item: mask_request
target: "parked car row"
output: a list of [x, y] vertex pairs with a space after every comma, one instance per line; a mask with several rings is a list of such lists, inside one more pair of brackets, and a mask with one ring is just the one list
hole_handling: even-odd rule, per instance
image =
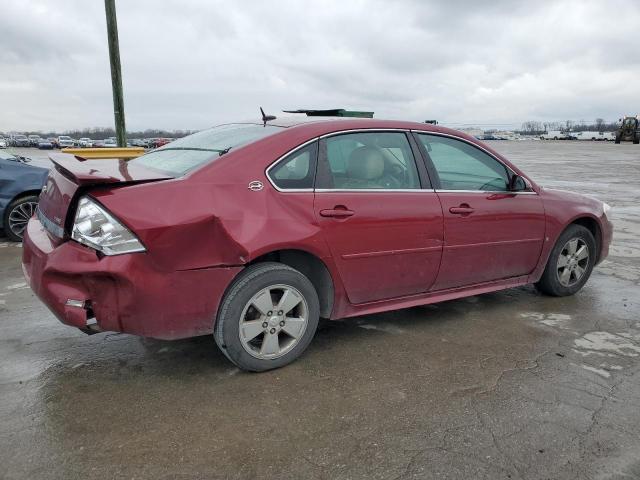
[[[106, 139], [93, 139], [86, 137], [75, 139], [66, 135], [44, 138], [38, 135], [27, 135], [17, 134], [6, 138], [0, 137], [0, 148], [15, 147], [33, 147], [41, 149], [70, 148], [74, 147], [81, 148], [113, 148], [117, 147], [117, 142], [115, 137], [111, 137]], [[133, 139], [128, 140], [127, 146], [140, 147], [152, 149], [163, 146], [175, 140], [174, 138], [164, 137], [157, 137], [159, 138]]]
[[131, 146], [147, 148], [158, 148], [167, 144], [175, 140], [174, 138], [162, 137], [157, 138], [139, 139], [132, 139], [128, 142], [132, 145]]

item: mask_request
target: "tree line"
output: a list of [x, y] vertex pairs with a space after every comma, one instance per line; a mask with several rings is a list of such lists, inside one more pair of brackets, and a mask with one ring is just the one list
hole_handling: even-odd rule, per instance
[[576, 121], [571, 120], [551, 122], [527, 121], [523, 123], [518, 133], [529, 135], [538, 135], [550, 131], [570, 131], [574, 132], [587, 131], [616, 131], [618, 128], [618, 122], [608, 122], [601, 118], [597, 118], [592, 122], [588, 122], [584, 120]]

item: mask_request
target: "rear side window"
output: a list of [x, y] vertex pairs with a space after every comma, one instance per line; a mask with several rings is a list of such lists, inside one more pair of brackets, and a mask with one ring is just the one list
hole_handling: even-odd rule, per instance
[[268, 174], [273, 183], [280, 189], [312, 189], [313, 187], [316, 168], [316, 160], [317, 156], [318, 142], [313, 142], [293, 152], [279, 162], [269, 170]]
[[404, 132], [361, 132], [337, 135], [324, 139], [324, 148], [325, 154], [322, 159], [317, 182], [317, 188], [332, 189], [364, 190], [375, 189], [387, 190], [402, 189], [420, 189], [420, 183], [414, 157], [408, 140]]
[[247, 144], [281, 131], [283, 128], [270, 125], [244, 124], [228, 124], [205, 130], [174, 141], [162, 147], [130, 161], [131, 163], [157, 170], [174, 177], [181, 176], [205, 163], [213, 161], [226, 153], [231, 149]]

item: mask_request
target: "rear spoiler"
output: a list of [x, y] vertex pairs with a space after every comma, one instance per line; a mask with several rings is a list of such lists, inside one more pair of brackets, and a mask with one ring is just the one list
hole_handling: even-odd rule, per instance
[[79, 185], [93, 185], [119, 183], [141, 182], [148, 181], [169, 179], [174, 177], [134, 164], [128, 163], [125, 159], [115, 158], [97, 160], [84, 158], [66, 153], [56, 153], [49, 156], [56, 169], [67, 178]]
[[112, 159], [116, 158], [123, 159], [131, 159], [142, 155], [146, 152], [143, 147], [119, 147], [115, 148], [65, 148], [61, 150], [64, 153], [71, 154], [82, 160], [91, 159]]

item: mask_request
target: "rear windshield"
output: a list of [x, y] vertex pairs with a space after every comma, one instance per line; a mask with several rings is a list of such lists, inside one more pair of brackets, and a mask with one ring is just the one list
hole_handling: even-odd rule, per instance
[[174, 177], [181, 176], [207, 162], [213, 161], [226, 153], [231, 149], [250, 143], [279, 131], [283, 128], [269, 125], [264, 126], [253, 124], [227, 124], [208, 129], [177, 140], [130, 161], [132, 163], [156, 170]]

